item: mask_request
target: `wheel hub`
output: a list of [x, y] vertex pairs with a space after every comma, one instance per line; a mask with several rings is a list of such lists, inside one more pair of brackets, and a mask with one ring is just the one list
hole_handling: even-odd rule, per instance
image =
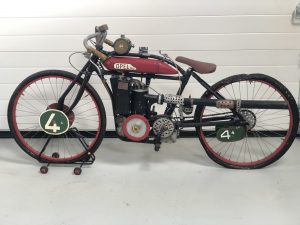
[[[73, 111], [71, 111], [67, 114], [69, 115], [66, 115], [69, 121], [69, 126], [73, 126], [72, 125], [75, 119], [75, 115]], [[47, 108], [47, 110], [50, 109], [57, 109], [57, 107], [58, 103], [54, 103], [50, 104]], [[64, 113], [68, 111], [69, 109], [69, 107], [65, 105], [63, 105], [63, 111]]]
[[137, 124], [136, 124], [132, 126], [132, 132], [135, 133], [139, 133], [141, 129], [141, 126]]
[[59, 110], [57, 110], [57, 103], [51, 103], [47, 108], [40, 116], [39, 121], [40, 126], [45, 133], [52, 135], [60, 135], [66, 133], [69, 129], [69, 128], [73, 123], [75, 119], [75, 116], [73, 111], [68, 112], [67, 116], [65, 113], [69, 110], [69, 107], [65, 105], [63, 107], [63, 111]]
[[240, 114], [241, 114], [248, 124], [249, 125], [246, 125], [248, 131], [255, 127], [256, 123], [256, 116], [252, 111], [248, 110], [241, 110]]
[[134, 114], [126, 118], [122, 125], [122, 131], [126, 137], [130, 140], [135, 141], [141, 141], [147, 138], [149, 134], [150, 130], [150, 126], [148, 121], [144, 116], [136, 114]]
[[69, 129], [69, 120], [65, 113], [61, 111], [54, 109], [48, 109], [40, 115], [39, 122], [40, 126], [45, 133], [52, 135], [60, 135], [66, 133]]

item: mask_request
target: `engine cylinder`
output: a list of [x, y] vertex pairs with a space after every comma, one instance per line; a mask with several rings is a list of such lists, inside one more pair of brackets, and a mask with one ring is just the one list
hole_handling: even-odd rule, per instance
[[110, 78], [113, 94], [115, 101], [115, 105], [114, 106], [116, 114], [119, 114], [126, 115], [130, 114], [130, 105], [131, 91], [130, 93], [131, 80], [129, 79], [119, 79], [119, 77], [118, 76], [114, 76]]
[[148, 86], [142, 83], [141, 81], [127, 77], [117, 76], [113, 76], [110, 78], [114, 101], [114, 109], [116, 114], [126, 116], [131, 114], [135, 114], [146, 115], [147, 113], [147, 104], [148, 100], [143, 96], [148, 93]]
[[146, 88], [144, 89], [136, 89], [132, 90], [131, 112], [134, 114], [139, 114], [144, 115], [146, 114], [147, 106], [147, 102], [144, 96], [144, 95], [148, 93], [148, 89]]

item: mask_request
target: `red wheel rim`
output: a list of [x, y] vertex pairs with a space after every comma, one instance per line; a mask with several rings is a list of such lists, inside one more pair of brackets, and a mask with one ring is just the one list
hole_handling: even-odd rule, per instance
[[[244, 167], [253, 166], [259, 165], [271, 159], [277, 155], [287, 143], [292, 131], [292, 129], [288, 129], [283, 141], [281, 143], [271, 154], [266, 157], [262, 159], [250, 162], [239, 162], [231, 160], [228, 159], [223, 157], [214, 150], [212, 148], [209, 144], [205, 135], [201, 126], [199, 135], [201, 139], [204, 143], [208, 151], [212, 154], [219, 160], [231, 165]], [[287, 100], [277, 88], [270, 84], [261, 80], [258, 81], [271, 87], [279, 93], [282, 98], [283, 98], [286, 102]], [[292, 106], [288, 105], [289, 117], [289, 128], [291, 128], [293, 124], [292, 117], [292, 112], [291, 107]], [[203, 115], [204, 111], [206, 107], [205, 106], [200, 114], [200, 122]], [[224, 87], [225, 86], [221, 86], [218, 90], [218, 91]], [[212, 96], [208, 97], [211, 98]]]
[[[91, 150], [99, 137], [101, 125], [101, 116], [99, 108], [97, 107], [96, 108], [98, 116], [98, 123], [96, 135], [93, 139], [93, 140], [89, 145], [89, 147], [85, 150], [75, 155], [69, 157], [59, 158], [55, 158], [51, 156], [44, 154], [44, 153], [40, 155], [40, 152], [32, 147], [27, 142], [24, 138], [19, 129], [18, 126], [16, 119], [16, 115], [17, 103], [18, 103], [20, 98], [24, 91], [25, 90], [32, 84], [43, 79], [57, 78], [61, 78], [65, 80], [72, 81], [72, 79], [64, 76], [56, 75], [49, 75], [47, 76], [40, 77], [38, 78], [33, 80], [27, 84], [20, 90], [13, 103], [13, 111], [12, 115], [13, 121], [13, 125], [15, 133], [22, 144], [30, 153], [38, 157], [40, 156], [41, 159], [46, 161], [57, 162], [71, 161], [79, 159], [81, 157]], [[96, 102], [91, 93], [87, 90], [85, 90], [88, 94], [92, 100], [95, 105], [96, 106], [97, 106]]]

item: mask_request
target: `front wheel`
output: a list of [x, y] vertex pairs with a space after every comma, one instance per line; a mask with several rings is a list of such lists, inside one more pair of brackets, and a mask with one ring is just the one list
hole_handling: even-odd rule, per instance
[[[286, 153], [296, 136], [299, 122], [299, 114], [296, 102], [289, 90], [277, 80], [268, 76], [261, 74], [255, 74], [247, 75], [246, 74], [229, 77], [220, 81], [211, 87], [213, 90], [218, 92], [226, 99], [255, 100], [264, 101], [262, 100], [284, 101], [288, 103], [288, 109], [255, 109], [241, 108], [240, 113], [248, 124], [245, 128], [244, 138], [233, 141], [224, 141], [218, 137], [218, 127], [214, 126], [200, 127], [196, 129], [200, 141], [210, 158], [221, 165], [230, 168], [251, 169], [264, 167], [276, 161]], [[220, 116], [234, 117], [232, 111], [228, 109], [223, 109], [205, 106], [197, 106], [195, 113], [195, 121], [200, 122], [207, 119]], [[201, 98], [216, 99], [208, 91]], [[223, 128], [225, 138], [230, 136], [229, 129]]]
[[[105, 110], [102, 102], [99, 96], [90, 84], [86, 85], [83, 95], [74, 109], [66, 114], [68, 125], [64, 133], [56, 135], [54, 133], [62, 130], [62, 124], [65, 122], [56, 117], [55, 111], [60, 97], [75, 78], [74, 74], [64, 71], [53, 70], [39, 72], [28, 77], [20, 84], [14, 92], [10, 100], [8, 108], [8, 121], [11, 132], [19, 146], [28, 154], [34, 158], [44, 162], [55, 163], [70, 163], [82, 160], [87, 160], [90, 154], [94, 153], [101, 143], [105, 132], [106, 122]], [[65, 99], [62, 112], [66, 112], [74, 100], [77, 93], [82, 83], [81, 78], [74, 86]], [[45, 131], [41, 124], [42, 115], [46, 116], [46, 124], [50, 132]], [[53, 114], [47, 117], [45, 111], [54, 110]]]

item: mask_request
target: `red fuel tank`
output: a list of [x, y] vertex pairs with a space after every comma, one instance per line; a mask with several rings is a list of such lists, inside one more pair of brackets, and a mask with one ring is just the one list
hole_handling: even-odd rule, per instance
[[103, 64], [108, 70], [115, 71], [126, 72], [124, 71], [131, 72], [142, 73], [159, 74], [174, 75], [178, 73], [176, 69], [173, 67], [162, 61], [154, 59], [143, 58], [133, 57], [111, 57], [106, 60], [105, 60]]

